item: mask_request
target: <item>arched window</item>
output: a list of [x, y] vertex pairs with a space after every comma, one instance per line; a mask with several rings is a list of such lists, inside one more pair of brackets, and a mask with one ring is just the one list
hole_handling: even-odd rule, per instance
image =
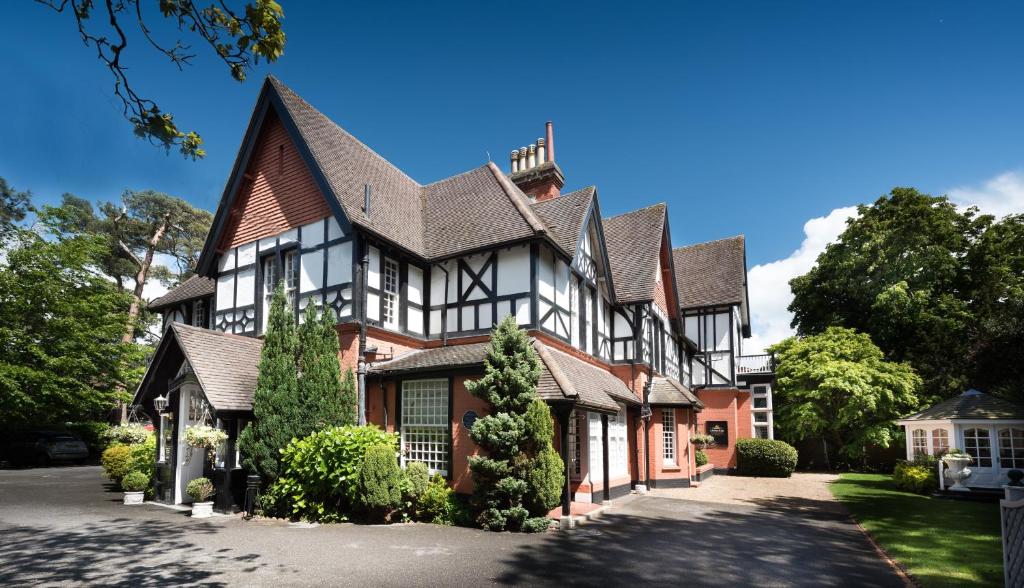
[[915, 458], [926, 455], [928, 454], [927, 445], [927, 432], [923, 429], [916, 429], [912, 431], [912, 439], [913, 457]]
[[932, 431], [932, 451], [934, 456], [939, 456], [947, 452], [949, 448], [948, 433], [946, 429], [936, 429]]

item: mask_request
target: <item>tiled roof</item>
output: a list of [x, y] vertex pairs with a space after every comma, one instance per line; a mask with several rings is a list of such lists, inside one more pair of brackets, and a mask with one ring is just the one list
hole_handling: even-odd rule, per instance
[[532, 207], [545, 224], [553, 240], [569, 255], [575, 255], [578, 240], [583, 230], [583, 225], [586, 220], [586, 214], [590, 207], [596, 191], [595, 187], [591, 186], [576, 191], [564, 194], [552, 199], [533, 203]]
[[[574, 401], [581, 407], [601, 411], [617, 411], [616, 400], [636, 405], [639, 401], [623, 382], [607, 371], [533, 340], [533, 344], [542, 362], [542, 370], [538, 384], [538, 394], [547, 401]], [[384, 375], [393, 375], [483, 365], [488, 343], [483, 342], [411, 351], [384, 362], [372, 364], [369, 372]]]
[[[545, 234], [546, 228], [530, 208], [528, 197], [492, 163], [423, 187], [310, 105], [284, 84], [272, 76], [267, 79], [280, 96], [302, 139], [351, 222], [370, 230], [422, 257], [430, 259], [448, 257], [461, 252]], [[364, 212], [364, 188], [369, 183], [371, 190], [370, 216]]]
[[657, 281], [657, 271], [667, 209], [665, 203], [656, 205], [602, 220], [609, 263], [616, 296], [617, 303], [629, 303], [653, 300]]
[[701, 410], [704, 406], [699, 399], [685, 386], [680, 382], [673, 378], [663, 377], [655, 377], [652, 382], [652, 387], [647, 401], [653, 405], [691, 406]]
[[193, 275], [184, 282], [176, 286], [160, 297], [152, 301], [148, 304], [148, 308], [155, 311], [180, 302], [197, 298], [213, 295], [215, 290], [215, 280], [203, 276]]
[[903, 418], [904, 420], [984, 419], [1024, 420], [1024, 405], [1015, 403], [974, 390], [969, 390], [955, 397], [941, 402], [928, 408]]
[[216, 410], [251, 410], [257, 379], [262, 343], [260, 339], [189, 326], [173, 322], [170, 329], [194, 372], [207, 398]]
[[746, 268], [745, 270], [744, 236], [740, 236], [687, 246], [674, 249], [673, 254], [677, 286], [681, 308], [688, 308], [743, 303], [745, 298]]

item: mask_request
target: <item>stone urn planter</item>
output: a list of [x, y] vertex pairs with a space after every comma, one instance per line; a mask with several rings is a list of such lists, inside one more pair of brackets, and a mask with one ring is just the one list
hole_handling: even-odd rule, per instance
[[213, 502], [196, 502], [192, 504], [191, 518], [208, 518], [212, 516], [213, 512]]
[[969, 488], [962, 483], [971, 476], [971, 470], [967, 467], [974, 461], [969, 455], [955, 454], [951, 454], [943, 457], [942, 459], [947, 468], [946, 473], [947, 477], [955, 483], [947, 489], [954, 491], [969, 491]]
[[144, 503], [144, 491], [125, 491], [123, 498], [123, 505], [139, 505]]

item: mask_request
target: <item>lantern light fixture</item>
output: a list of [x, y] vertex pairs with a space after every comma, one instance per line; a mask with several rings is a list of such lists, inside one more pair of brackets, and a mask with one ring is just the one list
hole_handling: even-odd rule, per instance
[[158, 413], [163, 413], [166, 409], [168, 405], [168, 398], [164, 395], [154, 398], [153, 402], [154, 406]]

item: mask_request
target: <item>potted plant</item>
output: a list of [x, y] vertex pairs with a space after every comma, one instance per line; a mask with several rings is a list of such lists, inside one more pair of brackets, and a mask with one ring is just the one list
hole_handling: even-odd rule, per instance
[[947, 469], [945, 475], [955, 483], [948, 489], [954, 491], [969, 491], [969, 488], [961, 483], [970, 477], [972, 471], [967, 467], [973, 462], [973, 458], [965, 452], [959, 449], [952, 448], [941, 458]]
[[201, 477], [191, 480], [186, 487], [186, 492], [193, 500], [193, 504], [191, 516], [194, 518], [206, 518], [212, 516], [213, 506], [213, 502], [206, 500], [216, 494], [212, 482], [207, 478]]
[[124, 491], [123, 504], [128, 505], [137, 505], [144, 503], [144, 492], [149, 485], [150, 480], [149, 476], [142, 472], [138, 471], [131, 471], [122, 478], [121, 485]]
[[211, 452], [219, 448], [227, 441], [228, 437], [227, 433], [219, 429], [206, 425], [197, 425], [187, 427], [185, 433], [185, 439], [187, 446], [186, 462], [190, 460], [193, 447], [203, 450], [204, 456], [210, 455], [212, 456]]

